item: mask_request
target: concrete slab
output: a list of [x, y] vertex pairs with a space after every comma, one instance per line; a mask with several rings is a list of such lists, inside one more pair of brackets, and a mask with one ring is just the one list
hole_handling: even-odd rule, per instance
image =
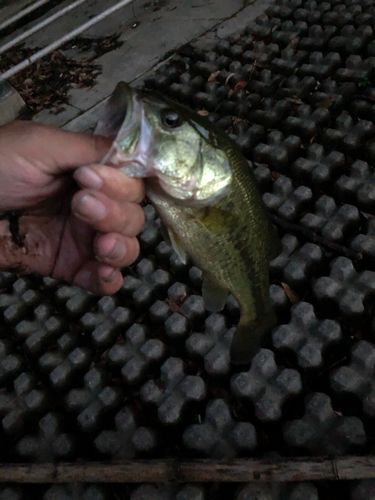
[[94, 129], [100, 115], [109, 97], [101, 101], [91, 108], [85, 112], [83, 112], [75, 118], [63, 125], [63, 129], [71, 131], [76, 132], [90, 132]]
[[36, 114], [33, 118], [34, 121], [39, 122], [55, 125], [61, 127], [69, 121], [73, 120], [76, 117], [82, 113], [82, 111], [72, 106], [68, 105], [64, 105], [57, 108], [45, 109]]
[[[87, 21], [92, 14], [95, 15], [101, 10], [95, 11], [95, 7], [98, 7], [98, 1], [104, 4], [103, 0], [89, 0], [81, 6], [73, 10], [48, 26], [37, 32], [26, 40], [25, 45], [29, 47], [42, 47], [50, 43], [66, 33], [69, 30], [73, 29], [83, 22]], [[43, 15], [32, 21], [25, 26], [17, 29], [7, 36], [2, 39], [4, 43], [9, 41], [30, 28], [72, 3], [70, 0], [64, 0], [56, 6], [50, 9]], [[0, 14], [4, 15], [4, 19], [9, 18], [12, 5], [7, 5], [4, 9], [0, 10]], [[116, 0], [108, 0], [108, 7], [116, 3]], [[25, 7], [34, 2], [28, 1]], [[92, 10], [86, 9], [89, 4]], [[48, 3], [43, 7], [48, 8]], [[101, 7], [103, 11], [106, 8]]]
[[[187, 2], [183, 0], [135, 0], [130, 4], [124, 7], [85, 32], [84, 36], [105, 36], [113, 34], [114, 32], [121, 33], [121, 39], [138, 43], [143, 36], [150, 30], [150, 24], [160, 20], [164, 25], [164, 32], [170, 29], [171, 23], [179, 23], [178, 16], [182, 16], [180, 21], [184, 23], [187, 18], [198, 26], [201, 21], [211, 19], [211, 26], [233, 15], [244, 6], [244, 0], [191, 0]], [[87, 0], [86, 2], [31, 36], [25, 43], [27, 47], [42, 47], [54, 41], [98, 14], [117, 4], [119, 0]], [[64, 7], [72, 3], [70, 0], [65, 0], [42, 16], [25, 27], [17, 30], [2, 40], [7, 42], [12, 38], [45, 19]], [[160, 22], [153, 28], [153, 33], [160, 35]], [[139, 22], [138, 28], [132, 29], [132, 27], [135, 21]], [[183, 24], [179, 24], [182, 29], [189, 36], [188, 31], [183, 29]], [[153, 38], [153, 43], [157, 42], [157, 38]]]
[[[95, 91], [97, 98], [109, 91], [108, 95], [85, 112], [63, 126], [65, 129], [73, 131], [91, 131], [94, 127], [108, 97], [113, 90], [117, 82], [122, 79], [135, 85], [139, 85], [156, 66], [159, 60], [172, 49], [169, 49], [171, 40], [174, 50], [191, 40], [206, 49], [219, 38], [230, 36], [244, 29], [248, 23], [252, 21], [269, 7], [273, 0], [262, 0], [243, 8], [243, 3], [239, 2], [242, 7], [233, 15], [214, 26], [200, 36], [190, 36], [194, 31], [194, 26], [186, 19], [168, 24], [168, 19], [164, 19], [164, 26], [160, 26], [166, 36], [161, 33], [159, 38], [155, 30], [156, 26], [151, 23], [143, 45], [142, 40], [136, 48], [129, 52], [128, 60], [117, 62], [118, 66], [114, 67], [118, 58], [118, 51], [104, 55], [106, 68], [98, 79], [98, 84]], [[74, 97], [71, 101], [78, 107], [82, 106], [84, 102], [78, 103], [78, 92], [72, 91]], [[94, 88], [88, 91], [85, 102], [94, 101]], [[224, 2], [215, 0], [216, 6]], [[151, 39], [155, 40], [153, 44], [148, 44]], [[145, 70], [140, 74], [136, 74], [141, 71], [143, 66]], [[181, 40], [179, 46], [175, 40]], [[172, 31], [167, 31], [170, 26]], [[111, 67], [113, 68], [110, 74]]]
[[215, 31], [218, 38], [224, 38], [228, 37], [233, 36], [244, 30], [250, 22], [254, 21], [257, 17], [264, 13], [267, 8], [275, 1], [272, 0], [260, 0], [256, 1], [253, 1], [242, 10], [235, 15], [230, 19], [225, 22], [221, 23]]
[[15, 119], [26, 109], [26, 105], [22, 98], [14, 88], [7, 82], [0, 82], [0, 126], [5, 124]]
[[33, 4], [38, 0], [0, 0], [0, 21], [4, 21], [12, 17]]
[[223, 20], [235, 14], [242, 6], [242, 0], [234, 0], [230, 2], [213, 0], [196, 0], [193, 4], [189, 2], [164, 2], [156, 12], [148, 8], [139, 9], [137, 19], [140, 23], [139, 27], [133, 30], [126, 26], [119, 40], [124, 41], [124, 45], [115, 51], [106, 54], [96, 60], [102, 67], [102, 74], [98, 77], [96, 86], [89, 90], [81, 89], [74, 89], [69, 92], [69, 100], [72, 105], [82, 110], [88, 109], [110, 94], [119, 80], [131, 81], [138, 77], [154, 65], [168, 52], [177, 48], [201, 35]]
[[[55, 115], [53, 110], [44, 110], [34, 117], [36, 121], [45, 121], [74, 130], [90, 128], [101, 109], [101, 104], [111, 93], [119, 81], [137, 82], [152, 70], [169, 52], [174, 51], [188, 42], [202, 38], [202, 42], [216, 39], [242, 29], [253, 19], [267, 8], [271, 0], [259, 1], [252, 5], [243, 0], [191, 0], [187, 2], [180, 0], [137, 0], [84, 33], [84, 36], [106, 36], [121, 33], [120, 40], [124, 42], [121, 47], [96, 59], [96, 62], [102, 66], [102, 73], [98, 76], [96, 85], [89, 89], [72, 89], [69, 93], [69, 105], [63, 113]], [[45, 46], [109, 7], [116, 4], [118, 0], [90, 0], [28, 39], [25, 44], [30, 47], [40, 47]], [[13, 37], [71, 2], [66, 0], [43, 16], [25, 27], [14, 32]], [[79, 58], [83, 56], [72, 50], [69, 55]], [[139, 23], [136, 28], [132, 29], [135, 20]], [[8, 41], [11, 37], [5, 37], [2, 42]]]
[[251, 0], [246, 7], [242, 9], [233, 16], [217, 25], [215, 29], [209, 31], [197, 39], [194, 45], [202, 49], [209, 50], [217, 41], [217, 39], [222, 39], [237, 35], [246, 28], [249, 23], [253, 21], [259, 16], [272, 4], [274, 0]]

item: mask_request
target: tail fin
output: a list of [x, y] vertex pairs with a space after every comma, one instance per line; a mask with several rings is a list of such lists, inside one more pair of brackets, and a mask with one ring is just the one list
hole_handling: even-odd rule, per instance
[[242, 365], [249, 364], [254, 356], [259, 351], [261, 342], [265, 334], [277, 324], [277, 317], [272, 310], [267, 316], [263, 317], [259, 321], [246, 324], [239, 323], [234, 335], [231, 347], [231, 363], [234, 365]]

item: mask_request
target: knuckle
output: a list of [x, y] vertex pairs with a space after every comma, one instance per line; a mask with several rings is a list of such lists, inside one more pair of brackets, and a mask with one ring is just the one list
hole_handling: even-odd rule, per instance
[[129, 265], [136, 261], [138, 257], [140, 250], [139, 241], [135, 238], [133, 238], [132, 243], [127, 245], [128, 249], [128, 252], [126, 257], [126, 261], [124, 265], [124, 266]]
[[121, 233], [128, 235], [132, 235], [138, 234], [141, 230], [143, 226], [145, 220], [143, 210], [139, 205], [135, 204], [131, 204], [127, 203], [124, 208], [121, 215]]
[[141, 203], [144, 200], [145, 196], [145, 189], [143, 183], [139, 188], [135, 198], [135, 202], [137, 203]]

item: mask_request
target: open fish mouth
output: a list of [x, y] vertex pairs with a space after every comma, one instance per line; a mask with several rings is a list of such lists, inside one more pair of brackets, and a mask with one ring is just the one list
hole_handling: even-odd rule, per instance
[[121, 129], [130, 119], [132, 112], [133, 91], [126, 83], [120, 82], [116, 87], [115, 91], [112, 93], [107, 102], [103, 113], [98, 122], [94, 131], [94, 135], [100, 135], [117, 140], [117, 137]]
[[152, 128], [145, 116], [144, 109], [137, 93], [133, 89], [124, 82], [120, 82], [111, 96], [108, 101], [102, 116], [99, 120], [93, 134], [102, 135], [114, 139], [111, 147], [101, 163], [107, 165], [119, 168], [129, 177], [147, 177], [151, 175], [151, 171], [148, 161], [152, 135]]

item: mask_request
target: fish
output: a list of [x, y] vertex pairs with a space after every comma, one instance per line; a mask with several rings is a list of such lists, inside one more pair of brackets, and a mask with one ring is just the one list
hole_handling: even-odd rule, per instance
[[97, 123], [94, 133], [113, 138], [112, 146], [101, 163], [121, 169], [128, 177], [144, 178], [146, 194], [158, 213], [163, 225], [163, 233], [183, 263], [189, 259], [203, 272], [202, 295], [206, 309], [211, 312], [223, 311], [229, 294], [236, 299], [240, 309], [240, 319], [234, 333], [230, 351], [230, 360], [233, 365], [247, 365], [260, 348], [262, 339], [277, 323], [277, 317], [271, 304], [269, 292], [269, 263], [281, 252], [281, 243], [276, 229], [271, 222], [259, 191], [253, 171], [239, 149], [229, 136], [205, 117], [157, 92], [134, 89], [124, 82], [119, 82]]

